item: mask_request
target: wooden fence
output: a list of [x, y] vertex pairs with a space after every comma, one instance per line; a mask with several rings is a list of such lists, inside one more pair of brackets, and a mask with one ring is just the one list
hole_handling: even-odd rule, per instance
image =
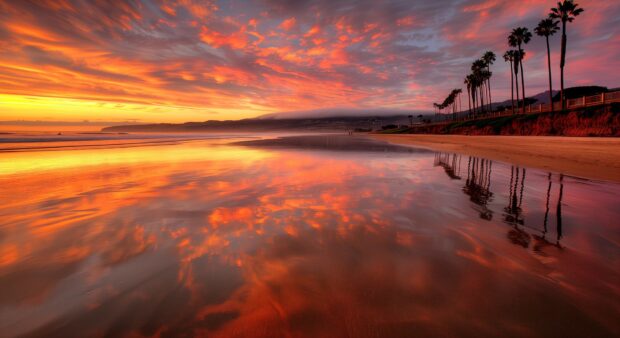
[[[566, 101], [567, 109], [573, 109], [585, 107], [599, 106], [616, 102], [620, 102], [620, 91], [615, 91], [574, 99], [570, 99]], [[452, 114], [444, 114], [446, 120], [432, 123], [430, 125], [444, 124], [453, 122], [457, 122], [486, 119], [513, 115], [511, 108], [507, 108], [502, 111], [498, 111], [487, 113], [481, 113], [474, 115], [452, 119]], [[537, 114], [551, 111], [551, 104], [535, 104], [533, 105], [528, 105], [525, 110], [526, 114]], [[561, 111], [562, 107], [561, 102], [554, 102], [554, 111]], [[522, 107], [515, 107], [515, 114], [522, 114]]]

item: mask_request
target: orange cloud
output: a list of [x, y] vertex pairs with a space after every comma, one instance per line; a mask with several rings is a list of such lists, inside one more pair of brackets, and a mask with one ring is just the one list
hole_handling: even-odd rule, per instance
[[281, 23], [279, 27], [287, 31], [292, 29], [296, 24], [296, 19], [293, 17], [290, 18], [285, 20]]
[[242, 49], [246, 47], [248, 42], [247, 36], [244, 28], [242, 27], [239, 31], [229, 35], [222, 34], [216, 31], [210, 30], [206, 27], [203, 27], [200, 36], [202, 40], [206, 43], [215, 47], [219, 47], [226, 46], [237, 49]]

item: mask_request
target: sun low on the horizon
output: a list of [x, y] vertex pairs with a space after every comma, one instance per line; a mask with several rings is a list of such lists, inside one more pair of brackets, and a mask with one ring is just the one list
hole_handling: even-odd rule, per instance
[[[505, 35], [516, 24], [532, 27], [549, 9], [550, 1], [433, 1], [287, 1], [283, 0], [245, 1], [82, 1], [64, 0], [34, 1], [0, 0], [0, 121], [108, 121], [175, 122], [248, 118], [270, 113], [320, 109], [367, 109], [429, 111], [434, 101], [461, 84], [471, 61], [487, 49], [501, 55], [507, 49]], [[615, 85], [616, 69], [620, 69], [620, 27], [612, 24], [620, 13], [620, 2], [580, 0], [589, 12], [572, 27], [567, 73], [568, 85]], [[546, 90], [545, 41], [538, 39], [529, 46], [526, 62], [533, 70], [525, 74], [531, 94]], [[508, 99], [510, 84], [508, 66], [498, 61], [493, 70], [498, 99]]]

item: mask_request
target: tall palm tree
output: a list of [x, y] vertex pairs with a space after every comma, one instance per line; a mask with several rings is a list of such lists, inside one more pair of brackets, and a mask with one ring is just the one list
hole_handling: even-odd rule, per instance
[[486, 63], [488, 74], [489, 72], [489, 77], [487, 81], [488, 83], [488, 93], [489, 97], [488, 101], [489, 111], [493, 110], [492, 109], [491, 87], [490, 78], [492, 74], [490, 71], [490, 65], [492, 65], [496, 59], [496, 55], [492, 51], [488, 51], [483, 55], [482, 60]]
[[546, 39], [547, 53], [549, 85], [549, 95], [551, 107], [551, 112], [554, 112], [552, 83], [551, 62], [550, 55], [549, 36], [553, 35], [560, 30], [558, 26], [559, 22], [551, 18], [547, 18], [540, 21], [538, 25], [535, 29], [535, 33], [539, 36], [544, 36]]
[[574, 3], [573, 0], [565, 0], [562, 2], [558, 2], [557, 7], [551, 9], [549, 16], [552, 19], [560, 19], [562, 23], [561, 57], [560, 67], [561, 69], [561, 93], [562, 109], [566, 108], [564, 92], [564, 70], [567, 44], [566, 25], [567, 22], [571, 22], [585, 10], [578, 7], [578, 4]]
[[503, 57], [506, 62], [509, 62], [510, 67], [511, 81], [511, 94], [512, 114], [516, 113], [515, 112], [514, 99], [514, 83], [513, 76], [514, 78], [513, 67], [514, 58], [515, 54], [513, 49], [508, 51], [507, 50], [503, 56]]
[[526, 53], [522, 53], [522, 45], [529, 43], [531, 39], [532, 35], [526, 27], [518, 27], [513, 30], [508, 38], [509, 45], [513, 47], [517, 47], [520, 52], [520, 57], [519, 64], [520, 64], [522, 92], [523, 102], [522, 113], [525, 113], [525, 106], [526, 98], [524, 85], [524, 81], [523, 58]]

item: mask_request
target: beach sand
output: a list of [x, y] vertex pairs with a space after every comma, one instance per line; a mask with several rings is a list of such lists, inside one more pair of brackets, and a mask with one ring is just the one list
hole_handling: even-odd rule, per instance
[[452, 135], [388, 135], [374, 134], [370, 137], [397, 144], [408, 145], [423, 147], [438, 151], [451, 152], [469, 155], [547, 170], [584, 178], [620, 182], [620, 138], [555, 137], [535, 136], [474, 136]]

